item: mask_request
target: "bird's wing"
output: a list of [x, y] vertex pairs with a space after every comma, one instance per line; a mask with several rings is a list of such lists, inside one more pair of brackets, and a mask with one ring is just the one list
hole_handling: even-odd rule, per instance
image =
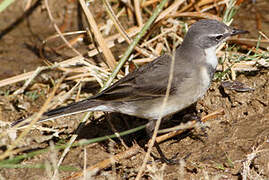
[[[167, 88], [170, 69], [171, 59], [171, 55], [165, 55], [156, 59], [152, 62], [147, 64], [132, 72], [112, 85], [112, 86], [106, 89], [102, 92], [90, 98], [101, 100], [108, 101], [134, 101], [144, 99], [144, 100], [158, 97], [162, 97], [165, 95]], [[176, 89], [176, 79], [179, 79], [174, 77], [174, 81], [172, 82], [171, 87], [169, 94], [173, 94]], [[175, 75], [183, 77], [185, 73], [181, 70], [174, 73]]]

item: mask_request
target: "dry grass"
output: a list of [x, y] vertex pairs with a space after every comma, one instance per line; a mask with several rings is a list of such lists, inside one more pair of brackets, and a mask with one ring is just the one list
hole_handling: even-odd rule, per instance
[[[71, 42], [66, 39], [67, 33], [62, 33], [51, 13], [50, 7], [47, 0], [45, 0], [45, 6], [54, 27], [58, 36], [53, 36], [44, 41], [44, 45], [48, 42], [60, 37], [64, 43], [61, 47], [65, 46], [71, 48], [74, 53], [74, 57], [55, 64], [48, 62], [48, 66], [38, 68], [37, 70], [6, 79], [0, 81], [0, 87], [10, 86], [21, 81], [25, 81], [24, 85], [8, 95], [18, 97], [35, 85], [34, 80], [45, 71], [53, 72], [58, 70], [64, 76], [54, 84], [53, 90], [49, 89], [51, 92], [41, 109], [33, 119], [28, 127], [19, 133], [16, 128], [2, 127], [0, 137], [2, 138], [8, 136], [13, 140], [6, 144], [7, 150], [0, 154], [0, 159], [4, 161], [5, 158], [17, 156], [28, 148], [21, 146], [21, 141], [24, 141], [30, 131], [35, 128], [35, 124], [45, 111], [61, 104], [73, 94], [77, 93], [75, 100], [81, 99], [78, 87], [81, 87], [81, 82], [88, 82], [92, 81], [97, 82], [102, 87], [108, 87], [115, 79], [123, 77], [123, 68], [126, 73], [133, 70], [133, 62], [137, 65], [143, 64], [152, 60], [163, 51], [168, 52], [170, 49], [171, 39], [175, 39], [177, 45], [181, 42], [186, 30], [190, 24], [201, 18], [208, 18], [222, 20], [221, 16], [226, 12], [224, 21], [228, 23], [232, 22], [233, 13], [231, 13], [234, 9], [238, 8], [238, 4], [232, 4], [225, 0], [203, 0], [198, 2], [194, 1], [186, 2], [182, 0], [176, 0], [172, 2], [165, 3], [164, 9], [156, 18], [152, 18], [152, 24], [148, 23], [148, 29], [143, 29], [143, 27], [152, 16], [151, 11], [159, 4], [159, 0], [151, 1], [144, 1], [134, 0], [134, 7], [127, 3], [122, 9], [118, 8], [120, 1], [114, 0], [113, 4], [107, 0], [103, 0], [108, 14], [107, 24], [98, 24], [93, 14], [87, 7], [85, 1], [81, 0], [79, 1], [91, 30], [79, 31], [79, 33], [93, 35], [95, 43], [89, 45], [88, 58], [82, 56], [80, 52], [75, 48], [76, 40], [84, 36], [78, 35], [75, 32], [71, 35], [76, 36]], [[268, 62], [263, 63], [263, 57], [268, 56], [268, 52], [258, 47], [246, 47], [250, 54], [245, 54], [238, 51], [226, 50], [222, 48], [218, 53], [220, 57], [228, 52], [230, 59], [223, 62], [218, 68], [220, 79], [236, 79], [236, 72], [249, 71], [257, 71], [257, 63], [264, 67], [268, 66]], [[90, 167], [86, 167], [86, 162], [84, 162], [83, 171], [66, 178], [67, 179], [73, 179], [83, 175], [85, 180], [94, 174], [98, 171], [109, 166], [122, 159], [127, 159], [142, 151], [137, 144], [130, 148]], [[76, 140], [77, 135], [73, 135], [62, 153], [60, 158], [57, 158], [57, 153], [53, 145], [49, 146], [52, 148], [50, 162], [45, 163], [48, 178], [57, 179], [61, 177], [59, 170], [65, 157], [69, 152], [72, 145]], [[164, 175], [165, 165], [158, 169], [154, 164], [145, 166], [148, 161], [146, 157], [137, 179], [140, 179], [144, 172], [149, 174], [152, 179], [163, 179]], [[243, 170], [242, 175], [243, 179], [252, 178], [261, 178], [258, 174], [253, 175], [249, 170], [250, 164], [255, 156], [263, 151], [254, 150], [243, 164]], [[121, 60], [114, 56], [111, 50], [115, 45], [125, 42], [131, 45], [123, 55]], [[126, 14], [135, 19], [133, 25], [126, 30], [119, 19]], [[78, 83], [67, 93], [61, 90], [60, 86], [70, 86], [65, 82], [69, 79]], [[95, 64], [90, 58], [95, 56], [101, 52], [104, 56], [104, 63]], [[183, 131], [179, 130], [155, 139], [158, 141], [163, 141], [174, 136]], [[180, 171], [179, 176], [180, 178], [184, 177], [184, 169], [185, 165], [182, 161], [179, 167]], [[111, 33], [112, 29], [109, 20], [116, 28], [118, 32], [113, 34]], [[268, 37], [261, 33], [263, 37], [260, 41], [268, 42]], [[155, 29], [161, 29], [159, 35], [153, 35]], [[149, 147], [148, 156], [149, 156], [154, 141], [152, 141]], [[233, 38], [232, 41], [238, 41], [242, 42], [242, 38]], [[209, 179], [206, 171], [204, 171], [204, 179]], [[154, 140], [157, 134], [158, 125], [153, 137]], [[88, 119], [89, 114], [81, 121], [84, 122]], [[39, 131], [49, 131], [40, 127]], [[85, 160], [87, 155], [86, 149], [84, 149]], [[252, 61], [245, 61], [249, 56]], [[241, 61], [233, 61], [239, 57]], [[252, 41], [249, 39], [244, 39], [244, 41]], [[187, 128], [193, 128], [193, 124]], [[61, 133], [56, 130], [56, 134]], [[184, 20], [177, 19], [182, 17]], [[107, 36], [103, 35], [106, 31]], [[115, 9], [119, 11], [114, 12]]]

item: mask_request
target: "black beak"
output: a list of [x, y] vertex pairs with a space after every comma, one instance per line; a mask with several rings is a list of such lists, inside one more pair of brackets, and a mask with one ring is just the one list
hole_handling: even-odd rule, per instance
[[240, 34], [245, 34], [250, 32], [248, 31], [236, 29], [232, 29], [232, 31], [230, 33], [231, 37], [232, 36]]

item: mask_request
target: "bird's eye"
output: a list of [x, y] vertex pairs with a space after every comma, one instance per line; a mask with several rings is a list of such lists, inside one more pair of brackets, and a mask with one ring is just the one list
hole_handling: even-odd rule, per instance
[[223, 37], [223, 35], [219, 35], [215, 37], [217, 41], [218, 40], [221, 40]]

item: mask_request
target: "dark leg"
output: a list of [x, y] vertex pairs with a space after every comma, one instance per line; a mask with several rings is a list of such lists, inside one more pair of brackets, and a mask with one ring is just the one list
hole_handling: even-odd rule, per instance
[[160, 160], [165, 163], [171, 165], [177, 164], [180, 162], [176, 159], [175, 158], [177, 157], [178, 153], [173, 157], [170, 159], [169, 159], [165, 156], [158, 143], [156, 141], [154, 145], [155, 146], [157, 150], [161, 157]]
[[[160, 147], [158, 143], [156, 142], [155, 141], [154, 145], [156, 148], [161, 157], [161, 159], [160, 157], [161, 161], [167, 164], [175, 164], [179, 162], [176, 160], [175, 159], [176, 156], [171, 159], [166, 158], [166, 157]], [[146, 128], [147, 134], [149, 137], [150, 138], [151, 138], [155, 127], [156, 121], [157, 120], [150, 120], [147, 125]]]

